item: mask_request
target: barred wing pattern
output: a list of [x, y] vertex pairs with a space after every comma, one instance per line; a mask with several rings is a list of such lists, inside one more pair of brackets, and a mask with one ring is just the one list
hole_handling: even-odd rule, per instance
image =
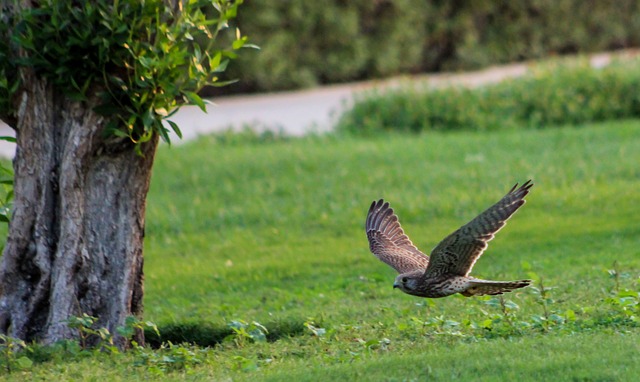
[[366, 231], [369, 242], [371, 252], [381, 260], [393, 268], [400, 274], [417, 270], [425, 270], [429, 262], [429, 258], [415, 247], [401, 227], [397, 216], [387, 202], [381, 199], [372, 203], [367, 216], [366, 223]]
[[430, 262], [425, 274], [426, 278], [438, 277], [444, 275], [451, 275], [468, 276], [476, 261], [488, 246], [487, 242], [493, 239], [494, 235], [505, 225], [507, 220], [514, 214], [517, 209], [525, 203], [524, 198], [528, 193], [533, 184], [529, 180], [516, 190], [517, 184], [499, 201], [465, 225], [447, 237], [435, 247], [431, 253]]

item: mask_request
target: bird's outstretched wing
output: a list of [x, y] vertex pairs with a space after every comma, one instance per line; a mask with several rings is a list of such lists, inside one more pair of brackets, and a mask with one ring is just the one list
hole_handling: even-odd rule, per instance
[[524, 197], [528, 194], [529, 190], [533, 185], [530, 180], [517, 189], [518, 183], [499, 201], [465, 225], [447, 237], [435, 247], [431, 253], [430, 262], [427, 268], [425, 276], [430, 277], [435, 277], [447, 274], [452, 275], [468, 276], [474, 264], [488, 246], [487, 242], [494, 238], [495, 233], [501, 229], [509, 218], [521, 206], [525, 203]]
[[371, 252], [381, 260], [392, 267], [400, 273], [404, 273], [416, 270], [425, 270], [429, 262], [429, 258], [415, 247], [401, 227], [397, 216], [387, 202], [381, 199], [372, 203], [367, 216], [366, 223], [366, 231], [369, 242]]

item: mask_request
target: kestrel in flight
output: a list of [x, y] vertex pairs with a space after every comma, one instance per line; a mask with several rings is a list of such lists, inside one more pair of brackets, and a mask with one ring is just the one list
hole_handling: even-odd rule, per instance
[[530, 180], [517, 189], [518, 183], [498, 202], [441, 241], [432, 251], [430, 257], [421, 252], [412, 242], [402, 229], [397, 216], [388, 203], [381, 199], [372, 203], [366, 221], [366, 231], [372, 253], [399, 273], [394, 282], [394, 288], [398, 288], [410, 295], [429, 298], [438, 298], [460, 293], [465, 296], [497, 295], [528, 286], [532, 280], [504, 281], [497, 281], [477, 279], [469, 275], [475, 263], [487, 247], [487, 242], [491, 240], [516, 210], [525, 203], [524, 199], [533, 185]]

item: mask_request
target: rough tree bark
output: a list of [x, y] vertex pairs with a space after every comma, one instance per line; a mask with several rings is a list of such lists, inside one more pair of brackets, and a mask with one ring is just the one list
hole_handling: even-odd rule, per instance
[[[0, 264], [0, 332], [18, 338], [49, 343], [76, 336], [65, 322], [70, 316], [85, 313], [99, 318], [97, 325], [108, 328], [116, 337], [116, 343], [121, 349], [127, 346], [126, 340], [117, 335], [116, 328], [124, 323], [127, 316], [141, 316], [143, 291], [143, 245], [145, 202], [158, 140], [157, 136], [142, 146], [143, 156], [137, 155], [131, 142], [123, 139], [108, 138], [104, 131], [106, 121], [93, 111], [91, 102], [74, 102], [61, 96], [44, 80], [25, 70], [22, 74], [22, 89], [17, 98], [17, 149], [14, 161], [15, 181], [14, 213], [10, 224], [8, 240]], [[137, 333], [135, 340], [142, 343], [142, 333]]]

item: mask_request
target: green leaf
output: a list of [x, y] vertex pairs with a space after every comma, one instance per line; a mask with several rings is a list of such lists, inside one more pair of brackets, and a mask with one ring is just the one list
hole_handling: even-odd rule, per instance
[[14, 94], [17, 90], [20, 84], [20, 80], [18, 79], [16, 79], [9, 90], [10, 95], [11, 94]]
[[33, 363], [34, 362], [25, 356], [22, 356], [16, 360], [16, 364], [18, 365], [20, 369], [29, 369], [32, 367]]
[[173, 107], [166, 117], [164, 118], [166, 118], [170, 117], [174, 115], [179, 111], [179, 107]]
[[232, 49], [237, 50], [241, 48], [245, 45], [247, 38], [246, 36], [243, 37], [237, 40], [233, 41], [232, 45]]
[[486, 319], [480, 323], [480, 327], [488, 329], [492, 327], [493, 323], [494, 322], [490, 319]]
[[15, 137], [7, 136], [0, 136], [0, 140], [4, 140], [4, 141], [16, 143], [17, 141]]
[[113, 75], [112, 75], [108, 77], [110, 82], [116, 85], [123, 90], [127, 92], [128, 88], [124, 80], [117, 76]]
[[219, 66], [222, 58], [222, 54], [221, 52], [217, 52], [214, 56], [209, 59], [209, 64], [210, 68], [214, 68], [214, 72]]
[[197, 105], [202, 111], [206, 113], [206, 106], [204, 102], [200, 96], [198, 96], [195, 92], [191, 92], [187, 91], [182, 93], [184, 94], [184, 95], [187, 99], [189, 104]]
[[154, 113], [151, 109], [147, 109], [144, 113], [142, 117], [142, 121], [144, 129], [145, 132], [151, 129], [153, 126], [156, 118]]
[[175, 122], [168, 120], [167, 119], [167, 123], [171, 126], [172, 129], [181, 140], [183, 137], [182, 133], [179, 127]]
[[[146, 130], [143, 134], [142, 133], [138, 139], [138, 143], [144, 143], [150, 141], [151, 137], [152, 138], [154, 131], [150, 129], [147, 132]], [[162, 131], [161, 129], [160, 131]]]
[[153, 66], [154, 62], [155, 61], [147, 57], [141, 56], [139, 57], [138, 58], [138, 63], [139, 61], [141, 65], [146, 68], [149, 69]]
[[130, 136], [131, 135], [126, 132], [119, 129], [115, 128], [109, 131], [114, 135], [118, 137], [125, 138], [129, 138]]
[[144, 157], [144, 155], [141, 148], [141, 144], [139, 143], [138, 143], [134, 146], [134, 151], [137, 153], [135, 154], [141, 157]]
[[209, 85], [215, 87], [220, 87], [227, 86], [227, 85], [235, 83], [239, 81], [238, 79], [234, 79], [232, 80], [222, 81], [218, 81], [210, 83]]
[[217, 73], [224, 72], [226, 69], [229, 63], [229, 61], [228, 59], [223, 61], [216, 66], [215, 67], [211, 66], [214, 69], [210, 70], [215, 73]]
[[158, 130], [158, 132], [160, 136], [165, 143], [170, 144], [171, 142], [170, 137], [168, 134], [168, 130], [164, 128], [162, 128]]

